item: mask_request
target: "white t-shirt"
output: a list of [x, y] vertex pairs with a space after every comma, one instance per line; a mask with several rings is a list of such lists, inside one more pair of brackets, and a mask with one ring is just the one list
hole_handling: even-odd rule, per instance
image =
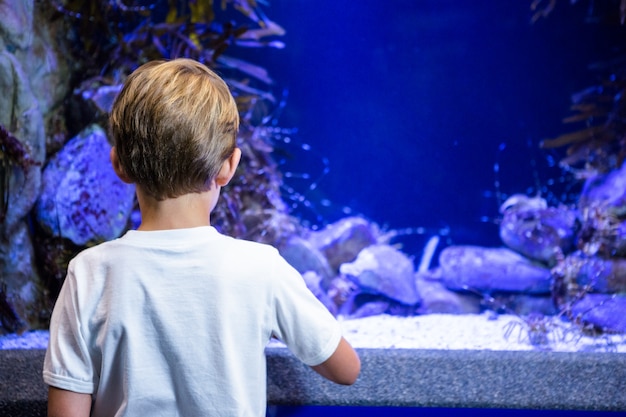
[[306, 287], [302, 277], [271, 246], [230, 238], [208, 227], [151, 232], [129, 231], [123, 237], [85, 250], [70, 262], [68, 273], [53, 313], [50, 328], [50, 342], [44, 364], [43, 378], [48, 385], [76, 392], [93, 394], [92, 416], [262, 416], [266, 408], [266, 365], [264, 349], [272, 335], [282, 340], [298, 358], [308, 365], [317, 365], [329, 358], [338, 346], [341, 336], [340, 325]]

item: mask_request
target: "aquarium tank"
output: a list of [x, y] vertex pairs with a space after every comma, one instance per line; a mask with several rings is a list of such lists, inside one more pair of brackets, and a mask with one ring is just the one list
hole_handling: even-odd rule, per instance
[[[224, 77], [239, 107], [242, 122], [237, 142], [243, 153], [241, 165], [211, 216], [212, 224], [224, 234], [274, 245], [303, 276], [308, 286], [334, 315], [348, 321], [380, 316], [410, 318], [430, 316], [513, 316], [517, 324], [502, 330], [503, 335], [538, 350], [550, 350], [566, 336], [599, 340], [602, 350], [625, 352], [626, 316], [626, 4], [625, 0], [523, 0], [514, 2], [439, 0], [408, 0], [343, 2], [292, 0], [44, 0], [32, 2], [13, 0], [1, 3], [0, 32], [0, 191], [0, 335], [19, 335], [45, 329], [70, 259], [83, 249], [117, 237], [140, 223], [133, 187], [119, 181], [110, 167], [106, 116], [128, 73], [149, 60], [188, 57], [201, 61]], [[317, 412], [287, 408], [270, 410], [275, 416]], [[19, 29], [34, 22], [34, 33]]]

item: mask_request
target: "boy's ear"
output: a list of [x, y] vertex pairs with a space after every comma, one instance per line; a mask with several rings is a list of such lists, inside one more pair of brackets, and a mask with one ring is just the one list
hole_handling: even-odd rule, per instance
[[227, 185], [234, 175], [237, 167], [240, 161], [241, 155], [241, 151], [239, 148], [235, 148], [233, 152], [229, 158], [223, 162], [222, 166], [215, 180], [216, 184], [221, 187]]
[[132, 182], [126, 174], [124, 170], [119, 161], [116, 150], [115, 146], [111, 148], [110, 155], [111, 162], [114, 170], [116, 174], [123, 182], [131, 184]]

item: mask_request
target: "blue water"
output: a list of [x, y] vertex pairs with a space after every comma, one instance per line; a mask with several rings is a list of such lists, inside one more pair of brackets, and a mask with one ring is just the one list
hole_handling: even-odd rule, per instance
[[[276, 80], [275, 89], [289, 89], [288, 100], [279, 124], [298, 127], [297, 141], [311, 145], [313, 151], [296, 153], [292, 159], [283, 161], [285, 171], [320, 173], [320, 157], [328, 158], [330, 170], [313, 192], [306, 192], [306, 180], [300, 186], [324, 221], [330, 221], [350, 213], [358, 213], [391, 228], [424, 228], [425, 232], [402, 239], [406, 252], [417, 257], [427, 237], [442, 230], [450, 230], [443, 241], [449, 244], [500, 245], [497, 229], [498, 194], [539, 193], [553, 203], [574, 201], [580, 185], [556, 165], [564, 150], [548, 151], [539, 149], [540, 141], [569, 131], [560, 121], [568, 115], [571, 95], [597, 82], [597, 74], [589, 68], [592, 63], [611, 58], [626, 46], [626, 28], [609, 28], [592, 22], [594, 15], [589, 6], [599, 2], [558, 2], [553, 14], [531, 26], [530, 1], [389, 0], [335, 1], [274, 0], [266, 13], [286, 28], [286, 49], [250, 55], [265, 64]], [[559, 417], [614, 416], [625, 413], [570, 411], [406, 408], [375, 407], [274, 407], [272, 417], [347, 416], [480, 416]], [[298, 188], [297, 180], [289, 183]]]
[[593, 24], [592, 1], [560, 2], [549, 17], [531, 25], [530, 1], [368, 0], [346, 2], [291, 0], [274, 0], [265, 9], [268, 16], [285, 27], [286, 49], [243, 52], [267, 67], [275, 82], [274, 88], [278, 95], [283, 88], [289, 91], [287, 104], [279, 121], [282, 126], [298, 127], [297, 141], [311, 145], [312, 151], [299, 153], [284, 163], [287, 171], [320, 173], [320, 155], [329, 159], [330, 170], [314, 191], [306, 192], [306, 181], [300, 186], [325, 222], [346, 215], [345, 207], [390, 228], [425, 227], [424, 236], [407, 237], [408, 251], [418, 253], [427, 237], [449, 227], [448, 243], [499, 244], [496, 222], [498, 205], [497, 192], [536, 194], [539, 190], [554, 203], [576, 194], [578, 185], [552, 165], [562, 154], [562, 150], [548, 152], [538, 148], [539, 141], [568, 131], [560, 120], [569, 114], [570, 96], [595, 82], [597, 75], [588, 68], [594, 62], [614, 57], [616, 48], [625, 45], [626, 29]]

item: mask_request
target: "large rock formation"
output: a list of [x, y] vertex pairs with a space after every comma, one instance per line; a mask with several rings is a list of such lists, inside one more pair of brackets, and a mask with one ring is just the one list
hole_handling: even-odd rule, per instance
[[47, 128], [69, 88], [69, 72], [62, 44], [56, 37], [64, 31], [59, 30], [43, 16], [39, 3], [35, 4], [34, 0], [0, 0], [0, 92], [0, 180], [4, 204], [0, 208], [0, 307], [0, 331], [20, 331], [28, 328], [44, 325], [50, 304], [35, 265], [32, 235], [28, 216], [41, 190], [41, 171], [45, 163], [46, 151], [46, 135], [55, 131]]

